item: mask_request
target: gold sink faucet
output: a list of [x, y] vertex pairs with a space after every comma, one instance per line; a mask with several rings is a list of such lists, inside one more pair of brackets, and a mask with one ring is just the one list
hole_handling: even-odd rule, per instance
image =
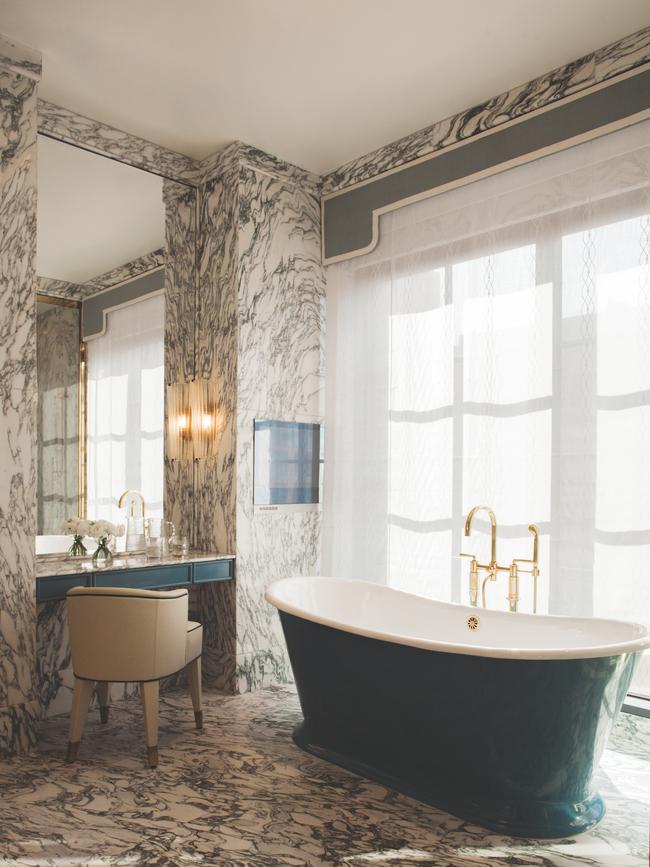
[[[141, 492], [136, 490], [125, 490], [119, 498], [118, 507], [122, 509], [127, 501], [130, 507], [126, 525], [125, 551], [133, 553], [145, 550], [145, 499]], [[136, 519], [135, 508], [136, 500], [140, 500], [140, 516]]]
[[130, 503], [130, 517], [135, 518], [135, 503], [136, 499], [140, 500], [141, 513], [140, 517], [144, 519], [145, 515], [145, 499], [141, 492], [133, 489], [123, 491], [119, 499], [118, 508], [123, 508], [125, 502], [129, 497]]
[[[472, 508], [468, 514], [465, 522], [464, 535], [469, 538], [471, 531], [471, 527], [475, 514], [480, 511], [485, 511], [490, 519], [491, 533], [490, 563], [485, 564], [479, 563], [475, 555], [461, 552], [460, 556], [470, 558], [470, 602], [475, 608], [478, 604], [479, 572], [486, 572], [481, 589], [482, 607], [486, 608], [486, 585], [488, 581], [496, 581], [499, 572], [508, 572], [508, 593], [509, 611], [514, 612], [518, 611], [519, 595], [519, 576], [521, 572], [531, 574], [533, 578], [533, 612], [536, 613], [537, 605], [537, 581], [539, 574], [538, 558], [539, 538], [539, 532], [536, 525], [530, 524], [527, 529], [533, 536], [533, 559], [515, 558], [510, 566], [502, 566], [497, 563], [497, 520], [494, 512], [489, 506], [479, 505]], [[521, 568], [520, 564], [530, 564], [530, 569]]]
[[472, 523], [476, 512], [485, 511], [488, 515], [491, 525], [491, 545], [490, 562], [486, 564], [479, 563], [474, 555], [464, 553], [460, 556], [471, 557], [470, 574], [470, 601], [473, 606], [478, 606], [478, 588], [479, 572], [485, 571], [487, 574], [482, 584], [482, 606], [486, 608], [486, 585], [488, 581], [496, 581], [498, 571], [509, 571], [508, 567], [499, 566], [497, 562], [497, 520], [494, 512], [489, 506], [479, 505], [472, 508], [468, 514], [466, 519], [464, 533], [466, 537], [470, 536]]

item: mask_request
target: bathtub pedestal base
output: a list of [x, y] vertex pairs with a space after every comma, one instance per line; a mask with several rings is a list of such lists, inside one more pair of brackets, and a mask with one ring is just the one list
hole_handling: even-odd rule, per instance
[[453, 785], [447, 786], [439, 782], [420, 780], [416, 782], [410, 778], [406, 780], [380, 768], [366, 764], [339, 751], [321, 746], [311, 734], [304, 720], [294, 729], [293, 740], [299, 748], [319, 758], [344, 768], [364, 778], [373, 780], [394, 790], [463, 819], [499, 833], [517, 837], [555, 839], [570, 837], [592, 829], [603, 819], [606, 811], [603, 799], [596, 793], [580, 803], [550, 803], [542, 801], [501, 801], [492, 799], [487, 803], [478, 803], [467, 799], [466, 794], [458, 792]]

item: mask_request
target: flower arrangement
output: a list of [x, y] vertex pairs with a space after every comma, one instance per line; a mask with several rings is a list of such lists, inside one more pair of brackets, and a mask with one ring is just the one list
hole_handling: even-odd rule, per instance
[[84, 556], [88, 553], [83, 543], [84, 537], [91, 537], [97, 541], [97, 548], [92, 558], [95, 565], [110, 565], [113, 558], [109, 545], [111, 538], [123, 536], [125, 531], [124, 525], [116, 525], [111, 522], [103, 520], [94, 521], [78, 518], [69, 518], [62, 524], [62, 530], [65, 535], [73, 535], [73, 543], [68, 553], [72, 556]]
[[84, 556], [88, 553], [83, 541], [84, 537], [89, 536], [90, 526], [90, 522], [80, 518], [68, 518], [63, 523], [61, 528], [64, 535], [73, 535], [73, 543], [67, 553], [71, 556]]

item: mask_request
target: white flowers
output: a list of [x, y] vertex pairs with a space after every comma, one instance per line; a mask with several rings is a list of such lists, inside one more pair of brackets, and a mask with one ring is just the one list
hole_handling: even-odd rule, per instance
[[105, 520], [99, 520], [95, 521], [78, 518], [69, 518], [62, 523], [62, 532], [67, 535], [71, 535], [84, 537], [89, 536], [95, 539], [111, 536], [119, 537], [124, 535], [125, 529], [123, 524], [117, 525]]

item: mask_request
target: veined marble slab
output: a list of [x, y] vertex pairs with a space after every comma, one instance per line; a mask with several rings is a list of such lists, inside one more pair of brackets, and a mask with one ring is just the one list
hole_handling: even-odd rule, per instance
[[197, 617], [205, 624], [204, 641], [210, 652], [203, 658], [207, 681], [228, 691], [249, 690], [292, 679], [292, 675], [277, 617], [263, 597], [266, 586], [279, 578], [297, 574], [317, 574], [320, 562], [320, 513], [256, 515], [253, 510], [253, 418], [321, 420], [323, 413], [324, 375], [325, 282], [320, 257], [320, 213], [317, 176], [242, 143], [235, 142], [203, 164], [204, 184], [201, 191], [199, 261], [198, 376], [215, 380], [225, 421], [216, 460], [197, 465], [197, 533], [200, 547], [231, 548], [236, 543], [237, 581], [199, 588]]
[[40, 80], [42, 71], [42, 57], [41, 52], [23, 44], [4, 34], [0, 34], [0, 66], [9, 71], [31, 79], [37, 82]]
[[0, 764], [0, 850], [7, 864], [125, 864], [222, 865], [232, 867], [494, 867], [647, 867], [650, 776], [650, 721], [621, 713], [594, 780], [608, 805], [604, 821], [591, 832], [555, 841], [514, 838], [491, 832], [357, 776], [299, 750], [290, 739], [292, 730], [302, 717], [296, 694], [289, 688], [274, 688], [228, 698], [207, 690], [204, 694], [204, 731], [195, 732], [189, 694], [180, 691], [162, 696], [160, 714], [160, 764], [153, 772], [145, 767], [145, 742], [140, 701], [127, 701], [111, 708], [107, 725], [101, 725], [97, 709], [91, 709], [76, 764], [64, 765], [68, 716], [43, 722], [37, 753]]
[[167, 178], [195, 186], [199, 183], [199, 163], [194, 159], [133, 135], [44, 100], [40, 99], [38, 103], [38, 131], [54, 138], [118, 160], [122, 162]]
[[3, 40], [0, 50], [0, 255], [0, 458], [3, 479], [0, 495], [0, 758], [30, 749], [35, 743], [38, 708], [35, 689], [35, 601], [33, 587], [36, 512], [35, 478], [36, 342], [34, 290], [36, 250], [36, 111], [38, 64], [32, 51], [22, 54], [19, 45]]
[[36, 557], [35, 578], [45, 578], [66, 575], [86, 574], [90, 572], [97, 573], [134, 569], [151, 568], [188, 563], [193, 563], [229, 559], [234, 559], [234, 554], [223, 554], [191, 551], [186, 557], [172, 556], [161, 558], [148, 557], [143, 554], [116, 554], [110, 567], [102, 568], [94, 567], [91, 556], [79, 558], [45, 555]]

